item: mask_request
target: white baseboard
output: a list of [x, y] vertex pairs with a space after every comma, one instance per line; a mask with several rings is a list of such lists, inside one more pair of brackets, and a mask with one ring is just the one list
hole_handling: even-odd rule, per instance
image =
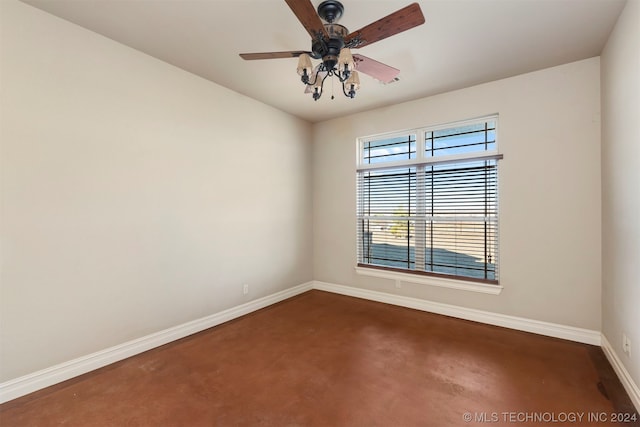
[[5, 382], [0, 384], [0, 403], [14, 399], [152, 349], [234, 319], [310, 290], [315, 289], [454, 317], [519, 330], [595, 345], [606, 343], [605, 353], [638, 407], [640, 393], [617, 357], [600, 332], [523, 318], [505, 315], [375, 291], [317, 281], [311, 281], [212, 315], [180, 325], [42, 370]]
[[613, 368], [628, 394], [637, 411], [640, 413], [640, 389], [637, 384], [633, 380], [615, 351], [603, 333], [601, 339], [602, 344], [601, 346], [605, 355], [609, 361]]
[[51, 367], [5, 382], [0, 384], [0, 404], [105, 366], [215, 326], [242, 316], [305, 292], [311, 290], [314, 282], [308, 282], [268, 296], [254, 300], [209, 316], [180, 325], [155, 333]]
[[601, 333], [597, 331], [568, 326], [518, 317], [484, 311], [446, 304], [429, 301], [411, 297], [402, 296], [381, 292], [317, 281], [313, 281], [313, 288], [316, 289], [395, 305], [448, 316], [534, 333], [599, 346], [601, 342]]

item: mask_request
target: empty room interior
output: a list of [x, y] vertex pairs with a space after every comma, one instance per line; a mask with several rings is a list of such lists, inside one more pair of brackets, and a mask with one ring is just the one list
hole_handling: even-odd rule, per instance
[[346, 0], [146, 1], [124, 0], [2, 0], [0, 68], [0, 426], [226, 426], [640, 425], [640, 0]]

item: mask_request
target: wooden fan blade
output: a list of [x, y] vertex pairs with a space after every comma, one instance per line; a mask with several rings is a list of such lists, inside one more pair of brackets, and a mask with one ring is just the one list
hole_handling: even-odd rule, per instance
[[399, 74], [400, 70], [359, 54], [354, 54], [353, 57], [357, 71], [368, 75], [384, 83], [389, 83], [395, 80]]
[[345, 39], [345, 45], [353, 44], [352, 48], [359, 48], [373, 43], [423, 24], [425, 20], [424, 16], [418, 3], [413, 3], [403, 8], [348, 35]]
[[298, 57], [303, 54], [309, 54], [312, 52], [304, 51], [285, 51], [281, 52], [274, 52], [252, 53], [243, 53], [239, 56], [246, 60], [255, 60], [270, 59], [287, 58]]
[[329, 37], [324, 26], [313, 5], [310, 0], [285, 0], [288, 5], [314, 41], [318, 39], [328, 39]]

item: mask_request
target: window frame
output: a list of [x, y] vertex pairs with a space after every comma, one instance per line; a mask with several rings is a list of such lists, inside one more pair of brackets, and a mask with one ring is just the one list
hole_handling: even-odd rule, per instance
[[[472, 119], [379, 134], [357, 138], [356, 148], [357, 152], [356, 179], [358, 180], [362, 172], [380, 170], [409, 167], [424, 168], [435, 165], [473, 161], [495, 160], [497, 173], [497, 163], [504, 157], [499, 152], [499, 137], [498, 114], [493, 114]], [[360, 206], [361, 202], [358, 185], [356, 197], [357, 208], [356, 217], [357, 226], [356, 233], [356, 274], [392, 279], [396, 281], [396, 287], [400, 287], [400, 282], [410, 282], [492, 294], [499, 294], [502, 290], [499, 274], [499, 226], [500, 222], [499, 195], [499, 182], [496, 182], [496, 219], [495, 268], [496, 280], [490, 280], [465, 276], [459, 276], [421, 270], [415, 270], [364, 263], [360, 263], [359, 239], [361, 238], [360, 223], [364, 215], [360, 215]], [[442, 130], [485, 123], [491, 121], [495, 122], [495, 142], [492, 149], [452, 155], [432, 156], [427, 155], [426, 134]], [[365, 163], [365, 144], [395, 138], [406, 137], [409, 143], [413, 135], [415, 138], [416, 151], [414, 159], [409, 155], [409, 159], [375, 163]]]

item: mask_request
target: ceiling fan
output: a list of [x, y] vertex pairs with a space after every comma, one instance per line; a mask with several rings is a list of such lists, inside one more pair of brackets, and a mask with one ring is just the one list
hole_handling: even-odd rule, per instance
[[[317, 14], [310, 0], [284, 0], [311, 36], [311, 51], [296, 51], [249, 53], [239, 54], [244, 60], [255, 60], [298, 57], [298, 73], [308, 92], [313, 92], [313, 100], [318, 100], [322, 94], [324, 81], [329, 77], [336, 76], [342, 84], [344, 95], [353, 99], [360, 84], [357, 70], [384, 83], [396, 81], [399, 70], [359, 54], [352, 55], [350, 49], [360, 48], [423, 24], [425, 19], [418, 3], [413, 3], [354, 32], [349, 32], [346, 27], [336, 23], [344, 14], [344, 7], [338, 0], [323, 0], [317, 8]], [[314, 68], [311, 63], [311, 59], [321, 59], [321, 63]]]

